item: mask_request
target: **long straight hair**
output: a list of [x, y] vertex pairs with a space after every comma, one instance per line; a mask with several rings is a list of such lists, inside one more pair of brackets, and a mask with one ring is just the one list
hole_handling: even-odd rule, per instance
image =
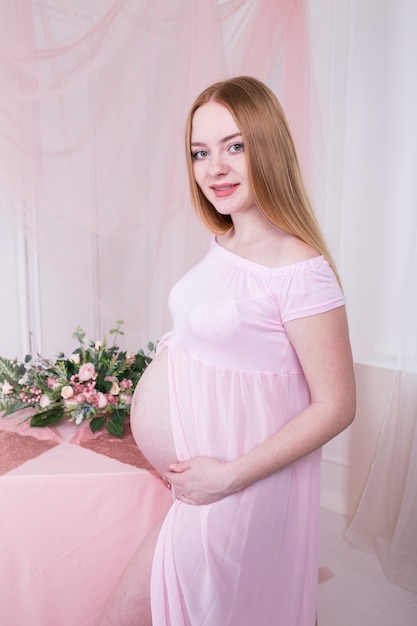
[[185, 139], [186, 157], [191, 196], [196, 210], [201, 220], [210, 231], [216, 234], [221, 234], [232, 228], [232, 216], [220, 214], [204, 195], [195, 180], [191, 152], [191, 138], [193, 118], [196, 110], [210, 101], [214, 101], [226, 107], [234, 118], [243, 138], [249, 178], [255, 200], [260, 211], [270, 223], [298, 237], [326, 258], [340, 281], [334, 263], [310, 204], [302, 178], [295, 148], [283, 110], [275, 94], [264, 84], [253, 77], [240, 76], [210, 85], [195, 100], [187, 118]]

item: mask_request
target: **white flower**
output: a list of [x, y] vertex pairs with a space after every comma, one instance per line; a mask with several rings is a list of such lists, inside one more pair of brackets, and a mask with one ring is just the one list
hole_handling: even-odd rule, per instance
[[39, 403], [40, 407], [45, 408], [50, 405], [51, 401], [49, 397], [45, 394], [43, 394], [40, 399]]
[[10, 395], [12, 392], [13, 394], [13, 386], [7, 381], [6, 381], [2, 384], [1, 389], [2, 395]]
[[72, 353], [69, 358], [69, 360], [75, 364], [79, 364], [80, 362], [80, 354], [78, 353]]
[[65, 399], [71, 398], [74, 394], [73, 388], [71, 386], [67, 385], [61, 388], [61, 396]]
[[128, 365], [132, 365], [135, 363], [136, 357], [135, 353], [131, 352], [127, 351], [129, 352], [126, 352], [126, 361]]
[[80, 411], [79, 413], [78, 411], [75, 421], [76, 425], [80, 425], [82, 422], [84, 418], [84, 415], [82, 411]]
[[119, 394], [120, 390], [120, 388], [117, 382], [115, 380], [112, 384], [112, 386], [109, 392], [110, 394], [115, 396]]
[[105, 381], [110, 381], [112, 382], [112, 386], [109, 392], [108, 393], [114, 396], [119, 394], [120, 390], [120, 386], [119, 386], [117, 378], [113, 376], [107, 376], [106, 378], [105, 376]]
[[103, 341], [96, 341], [95, 344], [95, 350], [98, 351], [102, 348], [104, 344], [103, 345]]

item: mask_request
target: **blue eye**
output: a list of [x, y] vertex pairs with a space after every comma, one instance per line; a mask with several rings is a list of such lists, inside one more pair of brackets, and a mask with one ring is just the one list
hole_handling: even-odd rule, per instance
[[235, 144], [231, 144], [229, 148], [230, 152], [235, 153], [241, 152], [244, 150], [244, 146], [243, 143], [233, 143]]
[[193, 159], [204, 159], [208, 154], [208, 152], [204, 150], [199, 150], [191, 154]]

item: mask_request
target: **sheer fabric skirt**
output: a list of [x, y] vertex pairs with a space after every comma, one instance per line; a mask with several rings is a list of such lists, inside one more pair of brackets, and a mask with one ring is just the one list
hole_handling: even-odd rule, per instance
[[[151, 594], [153, 626], [299, 626], [314, 626], [316, 611], [319, 523], [320, 450], [308, 456], [243, 490], [210, 505], [194, 506], [176, 500], [169, 511], [159, 536], [154, 556], [151, 581]], [[196, 359], [174, 345], [169, 345], [169, 386], [171, 419], [178, 459], [183, 460], [195, 456], [213, 456], [225, 462], [245, 453], [263, 441], [304, 408], [309, 402], [308, 390], [302, 373], [282, 374], [223, 369]]]

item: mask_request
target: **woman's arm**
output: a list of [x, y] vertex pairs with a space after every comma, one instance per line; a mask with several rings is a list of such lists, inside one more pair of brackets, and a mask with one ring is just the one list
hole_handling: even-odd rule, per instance
[[311, 404], [264, 442], [247, 453], [228, 463], [205, 457], [199, 457], [171, 466], [165, 477], [175, 488], [179, 498], [195, 505], [212, 502], [250, 485], [319, 448], [342, 431], [352, 422], [355, 412], [355, 388], [354, 373], [345, 308], [339, 307], [328, 312], [288, 322], [285, 326], [289, 338], [298, 356], [310, 390]]
[[296, 351], [305, 375], [310, 391], [311, 403], [305, 410], [291, 420], [274, 435], [245, 455], [232, 462], [234, 489], [240, 489], [258, 480], [308, 454], [320, 447], [341, 432], [352, 422], [355, 412], [355, 387], [353, 366], [344, 306], [325, 313], [286, 323], [286, 331]]

